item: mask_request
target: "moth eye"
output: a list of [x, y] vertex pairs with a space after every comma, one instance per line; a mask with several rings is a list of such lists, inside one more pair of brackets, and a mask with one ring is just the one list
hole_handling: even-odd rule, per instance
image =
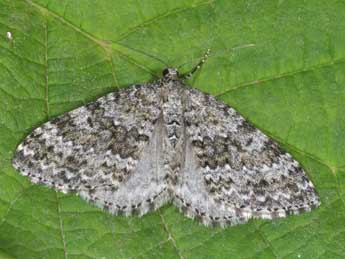
[[169, 74], [169, 69], [167, 68], [163, 70], [162, 73], [164, 77]]

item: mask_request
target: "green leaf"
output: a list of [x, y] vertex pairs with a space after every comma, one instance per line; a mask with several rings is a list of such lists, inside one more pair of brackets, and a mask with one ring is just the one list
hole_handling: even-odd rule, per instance
[[[169, 0], [142, 1], [124, 0], [111, 1], [71, 0], [52, 1], [46, 0], [0, 0], [0, 257], [29, 258], [282, 258], [345, 258], [345, 55], [345, 5], [340, 1], [250, 1], [202, 0], [197, 1]], [[16, 147], [31, 130], [54, 117], [117, 89], [135, 83], [151, 81], [158, 77], [166, 64], [173, 67], [181, 66], [182, 73], [189, 70], [208, 48], [214, 53], [205, 65], [188, 83], [193, 86], [210, 93], [237, 109], [241, 114], [270, 136], [278, 141], [302, 163], [314, 183], [322, 201], [321, 207], [309, 213], [272, 221], [252, 220], [247, 224], [223, 229], [205, 227], [179, 213], [175, 207], [168, 205], [141, 218], [113, 216], [87, 203], [74, 195], [65, 195], [44, 187], [32, 184], [12, 168], [11, 159]], [[7, 32], [12, 32], [12, 40], [6, 37]]]

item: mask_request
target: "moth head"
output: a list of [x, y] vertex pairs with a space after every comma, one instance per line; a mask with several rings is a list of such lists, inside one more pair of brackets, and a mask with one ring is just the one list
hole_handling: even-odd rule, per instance
[[163, 70], [162, 75], [163, 73], [163, 78], [166, 80], [177, 80], [179, 78], [179, 74], [177, 69], [173, 68], [167, 68]]

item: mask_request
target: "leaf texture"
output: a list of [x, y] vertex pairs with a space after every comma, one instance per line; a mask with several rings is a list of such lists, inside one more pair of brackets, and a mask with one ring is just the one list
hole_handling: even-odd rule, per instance
[[[219, 0], [179, 1], [116, 1], [66, 0], [60, 1], [38, 0], [0, 0], [0, 256], [19, 258], [265, 258], [345, 258], [345, 226], [345, 87], [345, 5], [339, 1], [233, 1]], [[188, 71], [208, 48], [212, 48], [212, 55], [204, 67], [187, 83], [217, 97], [233, 107], [267, 134], [279, 142], [302, 163], [320, 196], [323, 205], [312, 212], [273, 221], [251, 220], [248, 224], [222, 229], [207, 228], [185, 217], [170, 205], [141, 218], [113, 216], [98, 209], [73, 195], [65, 195], [41, 186], [33, 185], [12, 168], [11, 160], [16, 147], [31, 130], [46, 121], [116, 89], [140, 82], [147, 82], [159, 77], [165, 66], [179, 67], [182, 72]], [[7, 38], [7, 32], [12, 32], [12, 39]]]

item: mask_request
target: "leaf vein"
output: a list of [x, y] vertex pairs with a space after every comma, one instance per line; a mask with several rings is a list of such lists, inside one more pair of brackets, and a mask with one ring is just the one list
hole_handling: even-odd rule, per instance
[[55, 191], [54, 190], [55, 194], [57, 209], [57, 213], [59, 221], [59, 226], [61, 238], [63, 246], [64, 254], [64, 258], [67, 259], [68, 259], [68, 255], [66, 247], [66, 243], [64, 231], [63, 227], [63, 223], [61, 214], [61, 210], [59, 201], [57, 192]]
[[277, 80], [284, 78], [290, 77], [298, 74], [311, 72], [316, 70], [335, 65], [345, 63], [345, 59], [343, 58], [336, 60], [334, 62], [334, 60], [306, 68], [302, 69], [298, 69], [293, 71], [288, 72], [279, 74], [275, 76], [259, 79], [252, 81], [241, 83], [232, 87], [231, 89], [226, 90], [223, 92], [217, 94], [214, 96], [219, 97], [225, 95], [230, 92], [238, 90], [254, 85], [259, 85], [259, 84]]
[[33, 185], [28, 185], [30, 186], [21, 189], [16, 196], [10, 203], [2, 219], [1, 220], [0, 225], [0, 229], [1, 227], [4, 223], [6, 220], [6, 219], [10, 212], [13, 208], [16, 202], [23, 196], [25, 192], [29, 190], [32, 186]]
[[170, 240], [173, 246], [177, 252], [178, 255], [180, 259], [184, 259], [184, 257], [180, 252], [177, 246], [176, 241], [173, 236], [170, 230], [169, 229], [168, 225], [167, 225], [163, 216], [161, 212], [159, 210], [159, 213], [163, 227], [165, 231], [168, 235], [168, 240]]
[[183, 8], [176, 8], [172, 10], [162, 14], [160, 14], [148, 20], [138, 24], [131, 28], [129, 28], [129, 30], [119, 35], [119, 36], [115, 41], [117, 42], [122, 40], [126, 38], [127, 36], [141, 28], [153, 23], [159, 20], [168, 16], [176, 14], [200, 7], [200, 6], [209, 5], [213, 4], [215, 0], [209, 0], [207, 1], [202, 1], [195, 4], [194, 5]]
[[[99, 39], [90, 33], [83, 30], [78, 27], [71, 22], [67, 20], [63, 17], [47, 8], [40, 5], [31, 1], [32, 0], [25, 0], [27, 3], [41, 11], [43, 13], [49, 14], [51, 16], [55, 18], [70, 28], [74, 30], [93, 42], [94, 42], [102, 48], [104, 49], [105, 53], [105, 54], [108, 58], [108, 61], [112, 59], [111, 55], [112, 51], [113, 50], [114, 50], [119, 54], [127, 58], [127, 60], [140, 68], [150, 73], [151, 74], [153, 74], [150, 70], [143, 65], [137, 63], [130, 59], [129, 58], [129, 57], [122, 53], [117, 49], [116, 48], [112, 48], [112, 46], [115, 47], [115, 46], [110, 44], [109, 42], [102, 40]], [[112, 73], [114, 73], [113, 70]]]

